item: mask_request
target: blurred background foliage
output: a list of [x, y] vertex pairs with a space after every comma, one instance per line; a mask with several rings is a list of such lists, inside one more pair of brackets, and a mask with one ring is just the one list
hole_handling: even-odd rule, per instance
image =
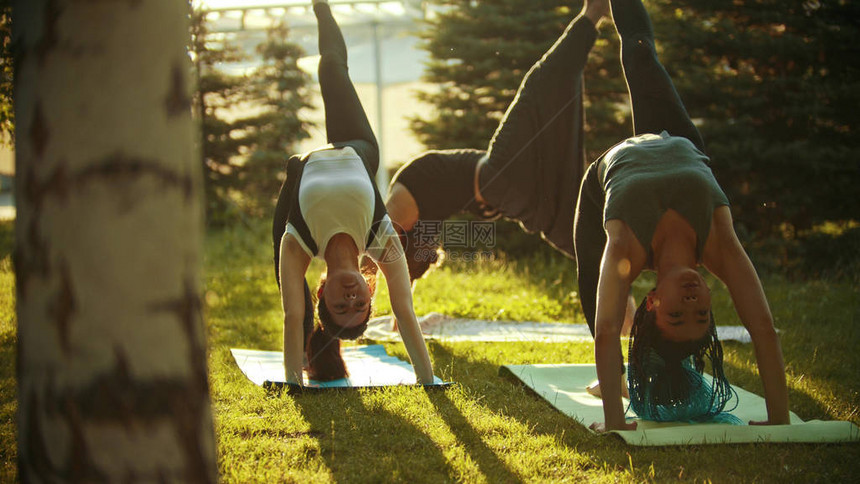
[[308, 137], [309, 122], [300, 118], [301, 110], [310, 106], [309, 75], [298, 67], [297, 61], [306, 55], [300, 46], [288, 41], [289, 29], [285, 24], [279, 24], [268, 30], [266, 40], [257, 46], [257, 66], [241, 74], [227, 72], [220, 66], [244, 60], [244, 54], [222, 34], [210, 34], [202, 12], [196, 11], [192, 13], [189, 52], [193, 61], [197, 84], [194, 106], [196, 116], [200, 121], [200, 152], [206, 191], [206, 219], [209, 226], [224, 226], [244, 217], [267, 217], [272, 210], [273, 200], [284, 178], [285, 163], [295, 143]]
[[[860, 103], [860, 4], [846, 0], [807, 0], [788, 3], [778, 0], [645, 0], [656, 31], [658, 53], [705, 140], [714, 173], [730, 199], [738, 233], [760, 269], [800, 277], [860, 278], [860, 214], [857, 107]], [[283, 164], [298, 142], [307, 138], [311, 123], [301, 116], [310, 104], [311, 79], [296, 63], [305, 53], [289, 40], [289, 27], [277, 24], [257, 50], [256, 67], [239, 74], [226, 72], [219, 67], [244, 55], [221, 36], [210, 34], [201, 12], [192, 12], [189, 51], [197, 81], [195, 114], [200, 120], [200, 157], [205, 176], [207, 224], [216, 228], [254, 218], [267, 218], [284, 175]], [[428, 149], [486, 147], [525, 73], [555, 40], [581, 8], [581, 2], [566, 0], [427, 0], [435, 11], [419, 34], [429, 56], [423, 80], [441, 88], [415, 95], [433, 106], [431, 117], [411, 119], [411, 128]], [[604, 22], [585, 73], [587, 161], [593, 161], [604, 151], [632, 133], [627, 93], [619, 63], [619, 46], [612, 22]], [[8, 0], [0, 1], [0, 35], [2, 39], [2, 78], [0, 82], [0, 132], [13, 133], [13, 50]], [[513, 224], [499, 223], [496, 250], [511, 256], [540, 252], [551, 258], [560, 257], [538, 239], [524, 234]]]

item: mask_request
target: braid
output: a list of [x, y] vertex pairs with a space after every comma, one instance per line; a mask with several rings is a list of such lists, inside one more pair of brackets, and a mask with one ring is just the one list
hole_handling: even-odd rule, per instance
[[[629, 359], [628, 382], [631, 407], [640, 418], [659, 421], [700, 421], [711, 420], [729, 423], [740, 423], [739, 419], [724, 412], [733, 410], [737, 405], [726, 409], [727, 404], [737, 395], [726, 379], [723, 369], [723, 356], [722, 347], [717, 337], [713, 312], [710, 316], [710, 325], [707, 333], [702, 339], [688, 342], [673, 342], [665, 339], [656, 324], [656, 313], [646, 309], [646, 300], [643, 300], [636, 312], [629, 342]], [[714, 378], [709, 383], [703, 376], [706, 358], [710, 361]]]

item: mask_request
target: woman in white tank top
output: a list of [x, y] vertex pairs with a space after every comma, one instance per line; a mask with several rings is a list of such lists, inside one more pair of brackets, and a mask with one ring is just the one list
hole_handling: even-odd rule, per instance
[[[280, 287], [284, 314], [284, 360], [287, 383], [303, 385], [303, 367], [306, 363], [310, 379], [329, 380], [345, 377], [348, 373], [340, 354], [339, 339], [355, 339], [363, 333], [371, 312], [373, 277], [364, 275], [360, 267], [360, 257], [369, 256], [386, 277], [393, 311], [399, 323], [399, 329], [413, 365], [418, 383], [427, 384], [433, 381], [430, 359], [413, 310], [408, 272], [401, 245], [376, 188], [374, 178], [378, 165], [378, 145], [348, 75], [346, 46], [328, 5], [324, 0], [314, 0], [314, 11], [318, 19], [320, 52], [319, 79], [325, 108], [326, 128], [329, 145], [302, 156], [294, 156], [289, 160], [286, 180], [282, 188], [275, 211], [273, 234], [276, 273]], [[320, 325], [314, 328], [312, 303], [305, 276], [310, 260], [315, 257], [324, 260], [328, 269], [317, 291]]]

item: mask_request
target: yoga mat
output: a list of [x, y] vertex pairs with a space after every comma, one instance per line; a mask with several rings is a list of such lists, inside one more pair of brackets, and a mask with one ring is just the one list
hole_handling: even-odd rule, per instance
[[[792, 424], [768, 426], [715, 424], [692, 424], [680, 422], [655, 422], [636, 419], [631, 409], [627, 411], [628, 421], [637, 420], [638, 428], [634, 431], [612, 431], [630, 445], [651, 446], [778, 442], [783, 443], [828, 443], [860, 441], [860, 428], [849, 421], [803, 421], [794, 413], [790, 414]], [[564, 364], [554, 365], [542, 364], [538, 365], [505, 365], [500, 368], [500, 375], [513, 376], [560, 411], [576, 420], [587, 428], [593, 422], [603, 422], [602, 400], [585, 392], [586, 386], [596, 379], [595, 364]], [[739, 399], [739, 406], [731, 412], [744, 422], [766, 420], [765, 399], [735, 386]]]
[[[383, 345], [345, 346], [342, 352], [349, 374], [347, 378], [323, 382], [309, 379], [305, 372], [303, 385], [308, 389], [355, 388], [416, 384], [416, 377], [412, 366], [396, 357], [387, 354]], [[242, 349], [231, 349], [231, 353], [240, 369], [254, 384], [268, 388], [281, 388], [287, 386], [283, 361], [283, 351], [266, 351]], [[424, 386], [444, 386], [450, 384], [434, 376], [433, 384]]]
[[[452, 318], [439, 313], [431, 313], [418, 318], [420, 328], [426, 339], [433, 339], [452, 342], [461, 341], [502, 342], [527, 341], [548, 342], [592, 342], [593, 338], [586, 324], [582, 323], [573, 324], [567, 323], [538, 322], [494, 321], [459, 318]], [[400, 341], [400, 336], [396, 331], [392, 331], [391, 316], [372, 318], [368, 323], [368, 327], [363, 336], [374, 341]], [[718, 338], [723, 341], [733, 340], [748, 344], [751, 340], [749, 334], [743, 326], [717, 326]]]

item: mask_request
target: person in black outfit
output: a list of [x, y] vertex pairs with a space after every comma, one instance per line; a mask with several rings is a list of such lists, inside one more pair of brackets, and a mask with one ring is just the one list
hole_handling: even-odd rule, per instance
[[[442, 221], [459, 212], [468, 212], [488, 220], [500, 215], [518, 222], [526, 232], [539, 232], [544, 240], [568, 257], [574, 257], [572, 230], [576, 195], [570, 186], [577, 186], [585, 168], [583, 94], [582, 75], [589, 53], [597, 37], [596, 24], [608, 11], [604, 3], [590, 2], [568, 26], [559, 38], [525, 76], [513, 101], [506, 112], [486, 150], [445, 150], [428, 152], [405, 164], [393, 178], [386, 205], [393, 220], [406, 234], [407, 241], [412, 241], [410, 232], [418, 221]], [[420, 277], [424, 270], [410, 270], [412, 275]], [[417, 262], [410, 259], [410, 268]]]
[[[596, 25], [610, 10], [605, 0], [585, 3], [582, 10], [545, 54], [529, 70], [486, 150], [465, 149], [429, 151], [406, 163], [392, 179], [386, 206], [401, 237], [412, 282], [420, 278], [440, 259], [436, 246], [428, 247], [428, 241], [418, 233], [425, 224], [437, 224], [458, 213], [469, 213], [481, 220], [492, 220], [501, 216], [518, 222], [527, 233], [538, 232], [547, 243], [569, 258], [574, 258], [573, 225], [576, 202], [576, 190], [585, 168], [583, 88], [583, 73], [589, 53], [597, 37]], [[630, 298], [628, 327], [632, 324], [633, 302]]]

